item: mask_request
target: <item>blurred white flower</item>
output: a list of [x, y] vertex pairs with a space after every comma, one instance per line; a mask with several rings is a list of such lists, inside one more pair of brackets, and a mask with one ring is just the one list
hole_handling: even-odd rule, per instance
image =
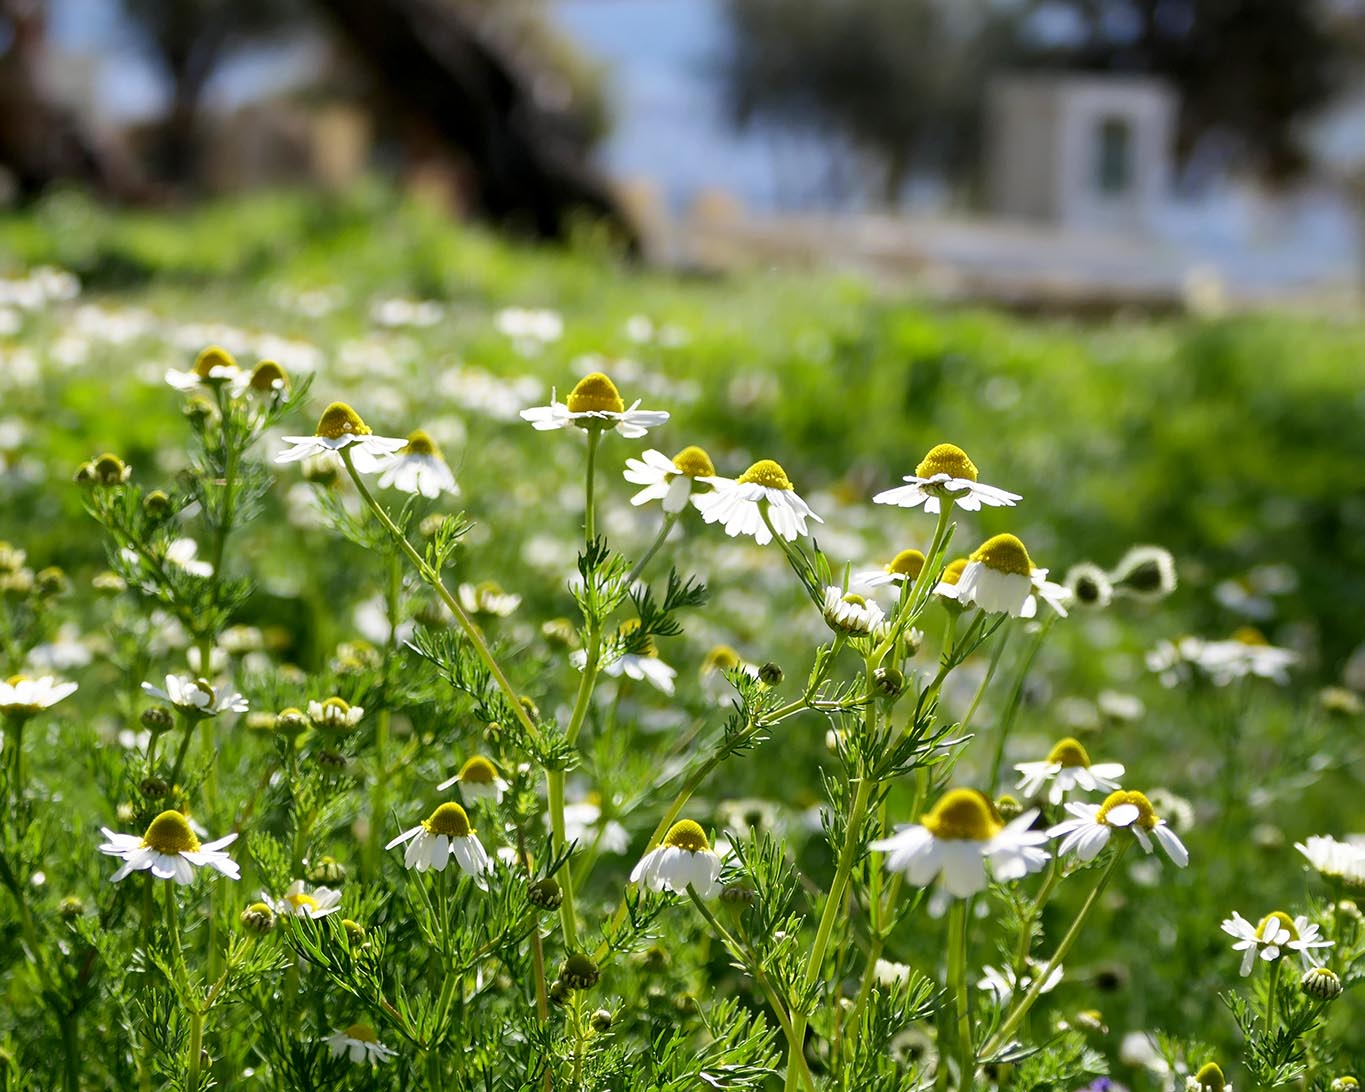
[[715, 476], [715, 468], [708, 454], [700, 447], [688, 446], [671, 459], [658, 450], [650, 449], [643, 452], [640, 459], [628, 458], [624, 478], [633, 484], [646, 486], [631, 498], [632, 505], [639, 506], [658, 499], [664, 511], [671, 514], [681, 512], [690, 500], [696, 505], [699, 498], [693, 496], [697, 480]]
[[198, 717], [209, 717], [225, 712], [244, 712], [249, 708], [246, 699], [237, 693], [226, 689], [216, 690], [206, 679], [189, 676], [166, 675], [164, 689], [155, 686], [148, 682], [142, 682], [142, 689], [152, 696], [168, 702], [183, 711]]
[[1153, 853], [1153, 839], [1173, 863], [1182, 868], [1188, 864], [1188, 852], [1179, 838], [1164, 820], [1156, 814], [1147, 797], [1140, 792], [1119, 790], [1110, 794], [1101, 805], [1069, 802], [1064, 807], [1073, 817], [1051, 827], [1047, 832], [1048, 838], [1062, 838], [1058, 856], [1074, 851], [1081, 861], [1093, 860], [1104, 848], [1115, 830], [1130, 830], [1146, 853]]
[[381, 1043], [371, 1026], [363, 1024], [354, 1024], [324, 1039], [333, 1058], [347, 1056], [352, 1063], [374, 1065], [385, 1062], [397, 1056], [397, 1052]]
[[1046, 787], [1048, 802], [1054, 806], [1061, 804], [1066, 793], [1077, 787], [1088, 792], [1101, 790], [1111, 792], [1120, 788], [1116, 780], [1124, 774], [1126, 768], [1120, 763], [1105, 763], [1093, 764], [1085, 747], [1072, 737], [1059, 740], [1043, 761], [1020, 763], [1013, 768], [1022, 775], [1016, 786], [1026, 798], [1032, 798], [1041, 795]]
[[1316, 966], [1319, 961], [1313, 950], [1332, 946], [1334, 942], [1320, 937], [1318, 926], [1302, 914], [1292, 918], [1280, 910], [1267, 914], [1255, 926], [1234, 910], [1232, 916], [1221, 923], [1222, 930], [1236, 940], [1232, 949], [1243, 952], [1240, 972], [1243, 977], [1250, 975], [1258, 954], [1263, 961], [1274, 962], [1285, 950], [1298, 952], [1305, 967]]

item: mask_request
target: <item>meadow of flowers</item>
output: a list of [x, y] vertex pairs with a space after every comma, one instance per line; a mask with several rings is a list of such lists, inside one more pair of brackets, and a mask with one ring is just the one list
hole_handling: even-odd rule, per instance
[[760, 274], [713, 282], [650, 274], [621, 263], [590, 237], [568, 252], [519, 251], [373, 192], [322, 205], [286, 196], [162, 217], [107, 214], [65, 195], [0, 227], [10, 265], [0, 292], [0, 1089], [251, 1089], [1352, 1089], [1365, 1066], [1365, 810], [1360, 806], [1365, 645], [1364, 329], [1287, 316], [1072, 324], [939, 309], [850, 281]]

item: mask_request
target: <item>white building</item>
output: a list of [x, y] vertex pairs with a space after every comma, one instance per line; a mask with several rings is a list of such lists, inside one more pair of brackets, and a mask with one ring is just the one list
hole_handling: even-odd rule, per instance
[[1153, 78], [1069, 73], [1020, 73], [998, 77], [988, 89], [985, 157], [988, 207], [996, 215], [1047, 223], [1070, 229], [1146, 232], [1152, 229], [1169, 194], [1177, 97], [1165, 82]]

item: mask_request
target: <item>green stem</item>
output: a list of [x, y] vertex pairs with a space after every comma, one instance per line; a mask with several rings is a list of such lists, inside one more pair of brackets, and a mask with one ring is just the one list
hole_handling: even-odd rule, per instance
[[965, 735], [986, 692], [996, 673], [1011, 630], [1007, 626], [1001, 633], [988, 665], [987, 671], [980, 684], [966, 713], [961, 722], [959, 731]]
[[522, 703], [520, 696], [513, 688], [492, 653], [481, 631], [446, 587], [441, 579], [440, 574], [431, 568], [375, 499], [354, 466], [348, 447], [342, 447], [341, 452], [342, 460], [363, 501], [384, 527], [422, 578], [437, 594], [455, 618], [463, 633], [473, 646], [530, 738], [539, 742], [541, 735]]
[[[548, 770], [546, 774], [550, 814], [555, 852], [564, 853], [567, 843], [564, 810], [564, 772], [560, 770]], [[560, 871], [564, 875], [560, 885], [563, 898], [560, 907], [561, 924], [567, 949], [572, 952], [577, 950], [577, 923], [574, 903], [571, 861], [566, 861]]]
[[595, 537], [595, 469], [596, 455], [602, 432], [601, 428], [593, 427], [588, 429], [588, 441], [586, 465], [585, 508], [584, 526], [586, 543], [591, 544]]
[[196, 1008], [191, 1011], [188, 1047], [186, 1089], [190, 1092], [198, 1092], [203, 1048], [204, 1013]]
[[[819, 979], [836, 918], [842, 916], [845, 890], [856, 860], [862, 827], [874, 786], [871, 778], [861, 778], [858, 782], [848, 817], [845, 839], [808, 962], [805, 975], [805, 985], [809, 990]], [[792, 1041], [798, 1044], [803, 1043], [808, 1020], [804, 1013], [793, 1016], [794, 1037]], [[797, 1063], [791, 1053], [794, 1048], [789, 1044], [788, 1067]]]
[[663, 544], [672, 528], [683, 512], [666, 513], [660, 530], [647, 550], [636, 562], [626, 576], [624, 583], [627, 588], [631, 587], [639, 577], [655, 554]]
[[400, 621], [401, 571], [398, 553], [390, 553], [386, 561], [385, 599], [389, 628], [381, 671], [381, 688], [385, 696], [385, 702], [376, 719], [374, 738], [375, 778], [371, 794], [370, 819], [371, 825], [366, 866], [372, 878], [378, 874], [383, 839], [382, 835], [386, 803], [387, 765], [387, 752], [391, 720], [391, 700], [390, 689], [397, 646], [397, 634]]
[[1272, 962], [1268, 980], [1265, 1011], [1266, 1039], [1273, 1038], [1277, 1015], [1277, 995], [1283, 957], [1283, 952], [1280, 958]]
[[967, 945], [970, 899], [955, 899], [950, 907], [948, 922], [948, 985], [953, 995], [956, 1023], [955, 1037], [959, 1066], [959, 1087], [965, 1090], [973, 1087], [975, 1072], [975, 1060], [967, 986]]
[[1022, 659], [1004, 712], [998, 725], [996, 742], [987, 787], [992, 793], [996, 786], [1004, 756], [1007, 741], [1013, 727], [1021, 702], [1024, 683], [1038, 653], [1057, 616], [1050, 613], [1041, 623]]
[[987, 1061], [1008, 1042], [1009, 1037], [1019, 1025], [1042, 993], [1049, 980], [1075, 943], [1127, 850], [1131, 838], [1126, 838], [1120, 844], [1047, 965], [1035, 978], [1027, 993], [1019, 1000], [997, 1030], [983, 1047], [979, 1055], [981, 1059]]
[[805, 1060], [802, 1042], [795, 1040], [795, 1028], [785, 1008], [771, 983], [758, 964], [750, 958], [748, 951], [715, 917], [690, 883], [687, 888], [687, 894], [704, 918], [735, 957], [740, 960], [759, 986], [777, 1018], [789, 1045], [789, 1057], [794, 1057], [800, 1064], [793, 1069], [790, 1060], [787, 1081], [791, 1082], [791, 1074], [795, 1072], [804, 1086], [814, 1090], [814, 1081]]
[[61, 1029], [63, 1049], [63, 1071], [65, 1092], [80, 1092], [80, 1055], [76, 1012], [69, 1012], [61, 1019]]
[[23, 806], [26, 789], [25, 784], [25, 771], [23, 761], [23, 742], [24, 728], [27, 718], [23, 716], [6, 717], [7, 737], [5, 741], [7, 751], [11, 751], [11, 768], [9, 780], [9, 788], [11, 799], [8, 814], [14, 817]]
[[178, 783], [197, 724], [197, 722], [185, 717], [182, 726], [183, 736], [171, 773], [169, 783], [173, 790]]

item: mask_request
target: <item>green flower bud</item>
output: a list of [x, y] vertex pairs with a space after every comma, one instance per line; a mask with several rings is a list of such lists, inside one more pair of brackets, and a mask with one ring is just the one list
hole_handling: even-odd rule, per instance
[[527, 895], [529, 903], [541, 909], [553, 911], [559, 908], [563, 900], [563, 895], [559, 883], [552, 877], [545, 877], [529, 885]]
[[276, 925], [276, 915], [272, 908], [264, 902], [255, 902], [242, 911], [239, 919], [242, 925], [246, 930], [260, 934], [268, 934]]
[[573, 953], [564, 961], [559, 974], [559, 981], [565, 984], [570, 990], [586, 990], [596, 985], [600, 978], [600, 970], [594, 960], [585, 953]]
[[783, 681], [784, 673], [781, 667], [773, 661], [767, 661], [759, 669], [758, 677], [760, 681], [769, 686], [777, 686]]
[[1325, 1001], [1331, 1001], [1340, 996], [1344, 989], [1341, 979], [1334, 971], [1325, 967], [1317, 967], [1311, 969], [1302, 976], [1300, 984], [1302, 991], [1307, 995]]

